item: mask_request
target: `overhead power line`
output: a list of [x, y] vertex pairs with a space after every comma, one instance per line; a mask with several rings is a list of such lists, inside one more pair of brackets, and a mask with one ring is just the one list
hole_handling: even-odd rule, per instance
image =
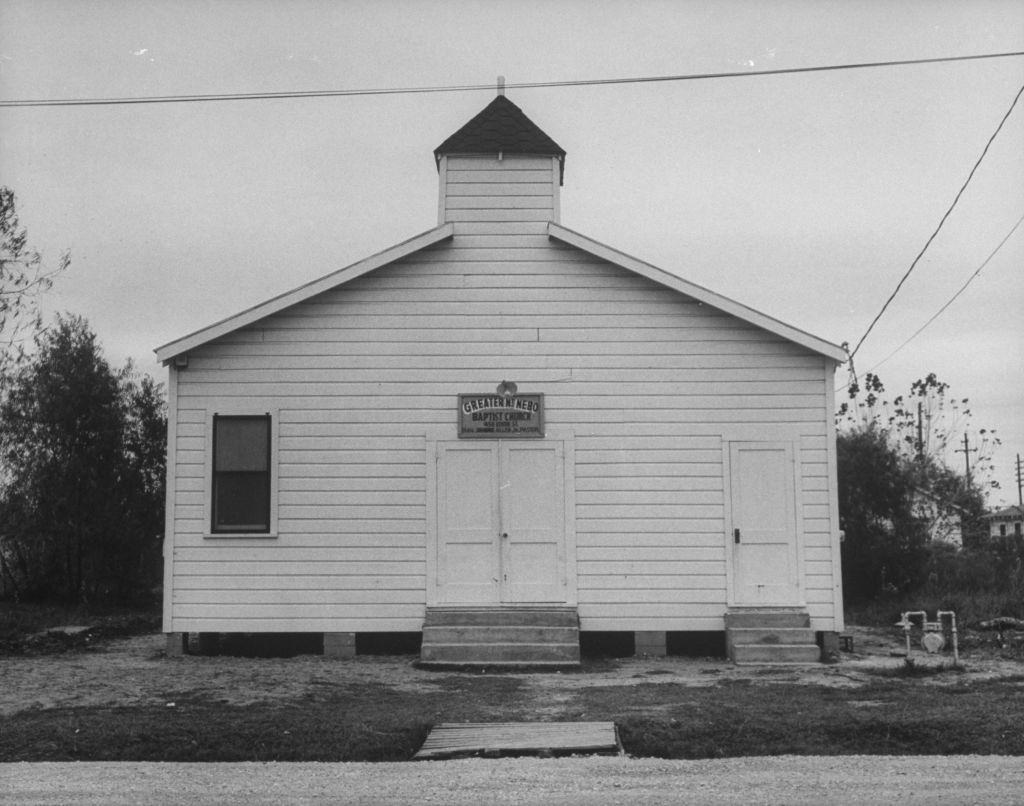
[[[977, 278], [983, 270], [1016, 231], [1024, 222], [1024, 215], [1022, 215], [994, 249], [989, 254], [985, 259], [945, 304], [908, 338], [898, 347], [881, 360], [873, 365], [867, 372], [873, 372], [903, 349], [950, 307], [955, 300], [963, 293], [973, 280]], [[835, 390], [837, 394], [848, 388], [850, 384], [848, 383]]]
[[917, 330], [898, 347], [874, 366], [872, 371], [887, 361], [906, 346], [948, 309], [957, 298], [963, 293], [973, 280], [977, 278], [984, 269], [1021, 225], [1024, 221], [1023, 214], [1000, 242], [984, 261], [968, 278], [946, 303]]
[[[454, 85], [423, 87], [237, 93], [175, 95], [137, 97], [0, 100], [0, 107], [85, 106], [231, 101], [412, 94], [461, 92], [495, 90], [493, 84]], [[505, 89], [525, 89], [687, 81], [779, 75], [957, 62], [1024, 56], [1024, 51], [906, 60], [897, 60], [777, 69], [619, 78], [538, 82], [507, 83]]]
[[966, 179], [962, 185], [937, 226], [927, 240], [869, 326], [849, 355], [851, 361], [877, 323], [893, 301], [956, 206], [967, 187], [987, 153], [992, 143], [1013, 111], [1024, 90], [1024, 85], [1018, 91], [1009, 108], [988, 140]]

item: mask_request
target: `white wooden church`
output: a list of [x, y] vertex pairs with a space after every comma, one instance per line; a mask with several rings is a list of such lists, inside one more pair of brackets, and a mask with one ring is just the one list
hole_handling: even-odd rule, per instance
[[566, 153], [502, 94], [434, 151], [439, 177], [438, 225], [400, 244], [157, 349], [170, 372], [164, 623], [170, 652], [179, 652], [189, 633], [322, 633], [325, 654], [352, 655], [361, 634], [420, 633], [423, 663], [560, 665], [578, 663], [581, 632], [632, 634], [637, 652], [660, 654], [695, 634], [722, 633], [736, 662], [813, 662], [843, 628], [832, 380], [842, 349], [563, 226], [559, 217]]

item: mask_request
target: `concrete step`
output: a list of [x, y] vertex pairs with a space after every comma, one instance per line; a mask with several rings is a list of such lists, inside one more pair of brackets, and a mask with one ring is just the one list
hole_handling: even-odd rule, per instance
[[445, 626], [538, 626], [578, 628], [578, 615], [575, 608], [558, 607], [516, 608], [435, 608], [427, 608], [424, 627]]
[[810, 628], [810, 616], [804, 607], [746, 607], [730, 609], [725, 615], [726, 643], [729, 656], [735, 664], [807, 664], [821, 662], [821, 652], [815, 641], [815, 634]]
[[815, 644], [777, 644], [773, 645], [755, 644], [734, 644], [732, 648], [732, 661], [738, 665], [751, 664], [816, 664], [821, 662], [821, 649]]
[[725, 625], [727, 629], [736, 628], [810, 628], [810, 616], [804, 608], [751, 608], [747, 609], [730, 609], [725, 615]]
[[808, 628], [762, 627], [730, 627], [727, 634], [727, 639], [731, 644], [775, 645], [815, 644], [815, 634]]
[[521, 643], [423, 644], [421, 650], [421, 663], [509, 665], [535, 665], [543, 663], [554, 663], [564, 665], [574, 665], [579, 663], [579, 643]]
[[577, 628], [564, 626], [476, 625], [442, 625], [438, 626], [424, 626], [423, 631], [423, 643], [436, 644], [477, 643], [570, 643], [579, 641], [579, 632]]
[[421, 663], [428, 666], [464, 665], [535, 666], [566, 667], [580, 665], [578, 614], [574, 607], [537, 607], [428, 608], [424, 623], [421, 650]]
[[579, 661], [544, 661], [540, 660], [526, 661], [504, 661], [496, 662], [480, 661], [445, 661], [441, 660], [425, 661], [421, 659], [417, 665], [421, 667], [437, 670], [463, 670], [468, 668], [521, 670], [526, 671], [569, 671], [579, 669]]

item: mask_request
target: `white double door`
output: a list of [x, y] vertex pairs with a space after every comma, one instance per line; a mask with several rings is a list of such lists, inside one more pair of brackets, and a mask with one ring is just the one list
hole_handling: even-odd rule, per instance
[[484, 605], [536, 603], [564, 603], [566, 599], [565, 480], [564, 443], [556, 440], [536, 441], [494, 441], [438, 443], [436, 484], [437, 520], [437, 596], [439, 603]]

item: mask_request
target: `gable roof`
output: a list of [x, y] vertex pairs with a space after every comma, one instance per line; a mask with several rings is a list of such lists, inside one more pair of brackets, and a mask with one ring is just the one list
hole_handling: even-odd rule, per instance
[[416, 236], [349, 266], [331, 273], [188, 335], [163, 345], [155, 350], [158, 359], [165, 364], [191, 349], [339, 286], [408, 255], [452, 237], [455, 227], [449, 222]]
[[1024, 508], [1016, 505], [1013, 505], [986, 515], [984, 517], [991, 520], [1019, 520], [1024, 518]]
[[847, 361], [846, 351], [841, 347], [786, 324], [756, 310], [624, 253], [551, 221], [548, 225], [548, 237], [566, 243], [695, 299], [708, 305], [829, 358], [838, 363]]
[[439, 165], [441, 155], [449, 154], [492, 154], [500, 152], [508, 153], [558, 156], [563, 177], [564, 174], [565, 151], [523, 113], [521, 109], [503, 95], [497, 95], [486, 107], [434, 150], [435, 160]]
[[[347, 267], [331, 273], [158, 348], [154, 351], [161, 362], [166, 363], [194, 348], [339, 286], [418, 251], [453, 237], [454, 225], [446, 223]], [[620, 267], [697, 300], [839, 363], [846, 361], [846, 354], [843, 348], [814, 336], [712, 291], [552, 222], [547, 225], [548, 237], [580, 249]]]

